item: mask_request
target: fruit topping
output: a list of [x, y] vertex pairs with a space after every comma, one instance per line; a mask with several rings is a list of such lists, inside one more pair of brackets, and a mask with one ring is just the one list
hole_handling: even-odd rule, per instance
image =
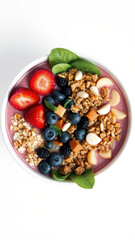
[[112, 86], [113, 84], [113, 82], [108, 78], [104, 77], [104, 78], [99, 79], [97, 83], [97, 88], [101, 88], [105, 86]]
[[109, 102], [111, 106], [116, 106], [120, 101], [120, 95], [116, 90], [112, 90], [111, 97], [111, 98], [110, 102]]
[[27, 122], [34, 126], [38, 128], [43, 129], [45, 125], [45, 115], [44, 108], [42, 104], [38, 105], [32, 107], [25, 111], [27, 112], [24, 113], [24, 117]]
[[84, 129], [77, 129], [76, 131], [75, 129], [74, 136], [76, 139], [77, 140], [81, 141], [85, 139], [86, 134], [86, 130]]
[[63, 92], [66, 97], [68, 97], [72, 95], [72, 90], [70, 86], [66, 86], [68, 87], [63, 88]]
[[63, 127], [64, 122], [63, 119], [62, 119], [58, 120], [58, 122], [56, 124], [56, 126], [60, 129], [64, 128]]
[[70, 120], [72, 124], [78, 124], [80, 122], [81, 118], [80, 114], [78, 113], [71, 113], [69, 117], [69, 121]]
[[45, 69], [41, 69], [43, 70], [39, 70], [34, 73], [29, 82], [29, 84], [30, 88], [38, 94], [41, 95], [45, 95], [50, 93], [53, 89], [55, 85], [55, 78], [53, 74], [49, 71]]
[[77, 96], [84, 99], [89, 97], [88, 93], [84, 91], [81, 91], [77, 93]]
[[64, 113], [65, 115], [66, 110], [63, 106], [59, 105], [58, 104], [57, 110], [56, 108], [55, 112], [59, 117], [63, 117]]
[[97, 160], [95, 152], [95, 149], [92, 149], [92, 150], [88, 152], [87, 157], [87, 161], [92, 164], [95, 165], [97, 164]]
[[45, 160], [43, 160], [39, 163], [38, 168], [38, 169], [40, 172], [41, 173], [45, 175], [49, 173], [51, 171], [51, 167], [49, 163]]
[[13, 92], [13, 93], [10, 99], [10, 104], [15, 108], [19, 110], [24, 110], [29, 107], [33, 105], [34, 105], [39, 102], [40, 99], [38, 95], [31, 90], [27, 88], [22, 87], [17, 89]]
[[103, 140], [94, 133], [88, 133], [86, 136], [86, 140], [88, 143], [89, 144], [93, 146], [96, 145], [102, 141]]
[[69, 142], [69, 144], [72, 150], [73, 151], [77, 153], [79, 153], [82, 148], [82, 146], [77, 140], [73, 139]]
[[46, 148], [41, 147], [37, 149], [36, 152], [38, 156], [39, 157], [45, 159], [49, 157], [50, 153]]
[[66, 157], [70, 156], [69, 155], [72, 151], [68, 143], [64, 144], [63, 145], [60, 149], [60, 152], [62, 156]]
[[64, 144], [63, 143], [56, 140], [55, 140], [52, 142], [60, 147]]
[[46, 141], [45, 146], [47, 149], [51, 149], [53, 146], [53, 142], [49, 141]]
[[81, 71], [77, 71], [75, 74], [75, 80], [77, 81], [82, 79], [83, 75]]
[[110, 149], [107, 151], [98, 151], [98, 155], [103, 158], [106, 159], [108, 159], [112, 157], [112, 150]]
[[58, 86], [58, 87], [62, 88], [67, 86], [68, 83], [67, 82], [66, 78], [64, 78], [57, 76], [56, 79], [56, 83]]
[[49, 127], [45, 128], [45, 129], [42, 134], [43, 134], [43, 136], [46, 141], [50, 141], [54, 140], [57, 135], [56, 131], [52, 128], [50, 127]]
[[58, 101], [63, 101], [65, 99], [65, 95], [60, 91], [58, 90], [54, 90], [53, 93], [54, 100], [55, 99]]
[[47, 123], [50, 124], [56, 124], [58, 120], [58, 115], [57, 115], [53, 112], [47, 112], [46, 117]]
[[63, 143], [66, 143], [70, 141], [71, 137], [70, 133], [69, 133], [65, 131], [66, 132], [62, 132], [61, 136], [58, 136], [58, 140]]
[[127, 114], [117, 109], [113, 108], [111, 108], [112, 115], [113, 114], [116, 118], [117, 119], [123, 119], [127, 117]]
[[93, 110], [95, 109], [91, 109], [87, 114], [88, 115], [86, 115], [91, 122], [95, 120], [98, 116], [98, 114]]
[[90, 92], [91, 91], [93, 95], [98, 96], [99, 96], [99, 91], [97, 87], [95, 86], [91, 86], [90, 88]]
[[110, 104], [106, 104], [104, 105], [99, 109], [96, 111], [101, 115], [105, 115], [110, 112]]
[[55, 152], [51, 154], [49, 158], [49, 164], [54, 167], [59, 167], [62, 163], [63, 160], [61, 155], [59, 153]]
[[78, 128], [84, 129], [88, 129], [87, 128], [89, 124], [89, 120], [88, 117], [84, 116], [82, 116], [80, 121], [78, 125]]
[[56, 104], [56, 103], [53, 97], [49, 95], [47, 97], [46, 95], [43, 99], [43, 103], [45, 107], [46, 106], [45, 101], [46, 101], [51, 104], [55, 106]]

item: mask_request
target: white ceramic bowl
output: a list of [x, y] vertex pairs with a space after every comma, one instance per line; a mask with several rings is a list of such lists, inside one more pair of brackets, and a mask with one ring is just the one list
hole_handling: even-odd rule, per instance
[[[1, 117], [2, 131], [5, 142], [8, 149], [11, 154], [18, 164], [25, 169], [25, 170], [33, 175], [38, 177], [46, 181], [52, 181], [56, 183], [53, 179], [47, 177], [33, 170], [22, 161], [16, 153], [11, 145], [11, 144], [7, 135], [5, 123], [5, 114], [6, 106], [9, 96], [9, 94], [11, 90], [24, 73], [25, 73], [30, 69], [36, 65], [39, 64], [48, 59], [48, 56], [45, 56], [29, 64], [21, 71], [19, 73], [13, 80], [10, 85], [4, 98], [1, 113]], [[113, 159], [103, 168], [96, 173], [96, 174], [100, 173], [105, 170], [112, 165], [115, 161], [120, 155], [123, 150], [124, 150], [124, 146], [127, 144], [127, 140], [128, 140], [131, 127], [131, 113], [129, 101], [126, 93], [123, 87], [119, 81], [118, 81], [117, 77], [113, 74], [102, 64], [98, 61], [97, 60], [93, 60], [93, 58], [87, 56], [82, 55], [82, 58], [86, 59], [92, 62], [98, 66], [102, 68], [113, 77], [114, 81], [115, 79], [118, 83], [126, 100], [127, 105], [128, 109], [128, 113], [130, 114], [129, 119], [127, 133], [124, 142], [121, 147], [119, 151]]]

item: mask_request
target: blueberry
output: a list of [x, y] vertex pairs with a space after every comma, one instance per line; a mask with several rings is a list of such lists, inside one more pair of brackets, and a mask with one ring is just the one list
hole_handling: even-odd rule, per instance
[[81, 119], [81, 117], [79, 113], [71, 113], [69, 117], [70, 120], [72, 124], [78, 124]]
[[45, 100], [49, 103], [53, 105], [56, 105], [56, 102], [52, 96], [48, 95], [43, 98], [43, 103], [45, 106], [46, 108], [45, 101]]
[[45, 175], [49, 173], [51, 171], [51, 167], [49, 163], [45, 160], [43, 160], [39, 163], [38, 168], [38, 170], [43, 174]]
[[66, 143], [70, 141], [71, 137], [71, 135], [66, 131], [64, 132], [62, 132], [61, 136], [58, 136], [58, 140], [63, 143]]
[[46, 141], [45, 146], [47, 149], [51, 149], [53, 146], [53, 142], [49, 141]]
[[53, 97], [58, 101], [63, 101], [65, 99], [65, 95], [60, 91], [58, 90], [54, 90], [53, 93]]
[[43, 136], [46, 141], [50, 141], [54, 140], [57, 134], [55, 130], [50, 127], [49, 127], [45, 128], [45, 129], [42, 134], [43, 134]]
[[86, 135], [86, 130], [84, 129], [78, 129], [74, 132], [74, 137], [78, 140], [80, 141], [84, 140], [84, 139]]
[[62, 163], [63, 160], [61, 155], [59, 153], [55, 152], [51, 154], [49, 158], [49, 164], [54, 167], [59, 167]]
[[53, 112], [47, 112], [46, 116], [47, 122], [47, 123], [51, 125], [52, 123], [52, 125], [57, 123], [58, 119], [58, 115], [57, 115]]
[[75, 105], [74, 101], [70, 99], [68, 98], [69, 99], [65, 99], [62, 104], [64, 107], [64, 105], [67, 101], [71, 100], [66, 106], [65, 108], [66, 108], [69, 113], [71, 109], [72, 104], [73, 105]]

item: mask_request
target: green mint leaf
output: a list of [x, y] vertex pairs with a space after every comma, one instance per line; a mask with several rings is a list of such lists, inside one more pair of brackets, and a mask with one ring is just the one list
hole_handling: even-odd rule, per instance
[[84, 60], [78, 60], [74, 61], [71, 63], [70, 64], [72, 67], [77, 68], [77, 69], [82, 71], [85, 72], [89, 72], [93, 74], [97, 74], [99, 77], [101, 74], [101, 72], [97, 66], [96, 66], [92, 63], [88, 61]]
[[71, 65], [70, 65], [66, 63], [60, 63], [55, 65], [52, 67], [52, 71], [55, 75], [56, 74], [60, 73], [65, 72], [70, 68], [71, 68]]
[[51, 125], [50, 126], [51, 128], [55, 130], [57, 134], [61, 136], [61, 131], [57, 126]]
[[65, 109], [69, 103], [70, 101], [71, 103], [72, 99], [68, 99], [65, 103], [64, 105]]
[[54, 48], [56, 49], [52, 49], [49, 55], [49, 62], [51, 66], [53, 66], [59, 63], [69, 63], [81, 58], [78, 57], [80, 56], [78, 56], [74, 53], [66, 49], [62, 48]]
[[55, 112], [57, 109], [58, 108], [45, 100], [45, 104], [47, 108]]
[[88, 170], [84, 170], [86, 171], [81, 175], [76, 175], [73, 171], [70, 175], [70, 179], [74, 182], [79, 186], [86, 189], [91, 189], [94, 185], [95, 182], [93, 170], [92, 168]]
[[66, 175], [61, 175], [58, 170], [53, 170], [52, 172], [52, 176], [55, 180], [59, 181], [63, 181], [71, 174], [69, 173]]

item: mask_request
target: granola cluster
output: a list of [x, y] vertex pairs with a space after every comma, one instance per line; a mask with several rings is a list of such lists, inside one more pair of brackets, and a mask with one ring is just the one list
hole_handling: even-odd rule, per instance
[[[87, 160], [87, 155], [90, 150], [95, 149], [97, 150], [99, 154], [103, 151], [109, 151], [113, 146], [114, 140], [119, 141], [121, 137], [119, 133], [121, 130], [120, 123], [116, 122], [115, 116], [113, 116], [112, 112], [107, 113], [109, 114], [103, 115], [97, 115], [97, 117], [94, 121], [90, 121], [87, 131], [87, 133], [94, 133], [99, 136], [103, 140], [98, 144], [93, 146], [89, 144], [84, 139], [81, 143], [82, 147], [81, 152], [77, 153], [73, 151], [70, 154], [67, 159], [63, 159], [63, 163], [59, 170], [62, 175], [64, 175], [72, 171], [72, 170], [78, 175], [82, 174], [85, 170], [91, 168], [91, 163]], [[71, 97], [74, 101], [76, 105], [72, 105], [71, 110], [74, 113], [80, 113], [81, 116], [86, 116], [88, 112], [92, 109], [96, 112], [100, 108], [102, 107], [105, 102], [110, 100], [109, 97], [109, 90], [107, 87], [103, 87], [100, 94], [97, 96], [93, 94], [90, 90], [90, 86], [96, 86], [97, 81], [99, 80], [97, 74], [83, 73], [82, 79], [78, 81], [75, 80], [75, 74], [78, 70], [74, 68], [69, 70], [70, 71], [57, 75], [60, 77], [66, 77], [68, 81], [68, 85], [71, 86], [72, 92], [73, 92]], [[67, 131], [71, 134], [71, 138], [74, 139], [74, 132], [78, 127], [75, 125], [71, 125]], [[88, 98], [81, 98], [76, 94], [81, 91], [88, 93]], [[64, 122], [68, 122], [68, 114], [66, 113], [63, 117]]]
[[13, 137], [14, 143], [14, 147], [19, 151], [17, 152], [24, 153], [26, 150], [25, 158], [27, 162], [28, 162], [30, 166], [38, 165], [39, 163], [42, 159], [38, 157], [35, 151], [36, 148], [44, 146], [42, 136], [39, 134], [37, 134], [37, 130], [35, 128], [31, 128], [30, 126], [24, 119], [21, 115], [22, 114], [15, 113], [11, 120], [10, 130], [16, 131], [15, 132]]

